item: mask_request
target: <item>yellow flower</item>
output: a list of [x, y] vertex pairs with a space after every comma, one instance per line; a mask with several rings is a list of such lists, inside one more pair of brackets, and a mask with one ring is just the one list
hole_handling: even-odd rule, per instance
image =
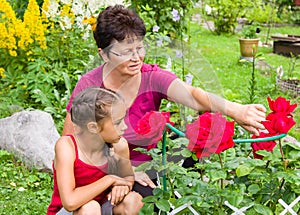
[[8, 77], [4, 74], [5, 70], [4, 68], [0, 68], [0, 76], [1, 78], [5, 78]]
[[29, 51], [25, 54], [28, 56], [34, 53], [31, 51]]
[[[39, 7], [36, 1], [34, 0], [29, 0], [28, 6], [27, 9], [24, 14], [24, 23], [25, 27], [30, 33], [30, 38], [38, 42], [41, 48], [46, 48], [46, 36], [45, 38], [46, 25], [44, 25], [42, 21], [42, 17], [39, 10]], [[29, 44], [31, 42], [33, 42], [29, 40]]]
[[85, 16], [82, 22], [85, 24], [90, 24], [91, 26], [92, 31], [94, 31], [96, 28], [97, 19], [93, 16], [92, 16], [88, 18]]
[[12, 50], [9, 50], [9, 54], [14, 57], [18, 56], [17, 55], [17, 52]]

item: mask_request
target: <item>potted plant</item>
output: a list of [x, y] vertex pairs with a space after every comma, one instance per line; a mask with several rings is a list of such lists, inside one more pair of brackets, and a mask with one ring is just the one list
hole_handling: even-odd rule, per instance
[[256, 53], [258, 48], [258, 44], [260, 39], [257, 35], [260, 31], [260, 29], [258, 25], [254, 24], [249, 24], [251, 25], [247, 25], [243, 26], [242, 31], [242, 38], [239, 38], [240, 50], [241, 54], [241, 58], [244, 59], [250, 60], [254, 57]]

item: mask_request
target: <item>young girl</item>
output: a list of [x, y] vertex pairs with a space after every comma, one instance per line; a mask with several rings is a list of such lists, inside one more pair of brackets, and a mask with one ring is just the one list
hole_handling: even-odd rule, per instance
[[[57, 142], [55, 148], [55, 158], [53, 163], [54, 177], [54, 191], [52, 196], [52, 200], [47, 211], [47, 215], [62, 214], [90, 214], [94, 215], [107, 214], [138, 214], [140, 208], [142, 207], [141, 196], [137, 193], [131, 191], [134, 181], [134, 175], [129, 158], [129, 152], [127, 143], [125, 139], [121, 137], [127, 127], [124, 122], [125, 112], [125, 108], [123, 100], [114, 92], [103, 88], [89, 88], [76, 96], [73, 101], [71, 111], [71, 119], [74, 125], [74, 135], [62, 136]], [[123, 142], [117, 146], [127, 148], [127, 153], [120, 155], [112, 155], [112, 144], [119, 142]]]

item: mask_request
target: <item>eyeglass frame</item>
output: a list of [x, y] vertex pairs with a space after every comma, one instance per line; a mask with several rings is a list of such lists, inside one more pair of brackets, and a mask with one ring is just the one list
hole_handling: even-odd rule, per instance
[[[115, 52], [111, 50], [108, 51], [110, 52], [116, 56], [123, 58], [128, 57], [128, 60], [129, 59], [135, 54], [136, 54], [140, 57], [145, 56], [146, 52], [145, 47], [143, 46], [139, 48], [134, 51], [133, 50], [131, 51], [128, 50], [127, 52], [128, 52], [128, 56], [127, 55], [127, 54], [123, 54]], [[143, 54], [138, 53], [141, 51], [145, 51], [144, 52]]]

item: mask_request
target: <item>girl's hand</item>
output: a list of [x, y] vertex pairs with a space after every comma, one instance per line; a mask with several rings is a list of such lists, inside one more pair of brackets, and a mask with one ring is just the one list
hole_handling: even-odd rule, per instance
[[261, 122], [265, 120], [266, 116], [266, 109], [263, 105], [257, 104], [251, 104], [247, 105], [241, 105], [236, 109], [234, 117], [233, 117], [236, 122], [244, 128], [250, 132], [258, 136], [259, 134], [258, 128], [259, 129], [265, 129], [265, 128]]
[[119, 204], [130, 191], [129, 187], [127, 186], [114, 186], [111, 191], [108, 195], [108, 200], [110, 200], [112, 205], [116, 205]]
[[123, 178], [119, 177], [115, 175], [108, 175], [108, 178], [109, 176], [112, 180], [113, 181], [112, 186], [127, 186], [130, 190], [132, 187], [132, 182], [129, 181]]
[[149, 187], [154, 188], [156, 187], [155, 185], [146, 173], [142, 172], [134, 172], [135, 176], [135, 181], [136, 181], [142, 185], [145, 186], [151, 186]]

